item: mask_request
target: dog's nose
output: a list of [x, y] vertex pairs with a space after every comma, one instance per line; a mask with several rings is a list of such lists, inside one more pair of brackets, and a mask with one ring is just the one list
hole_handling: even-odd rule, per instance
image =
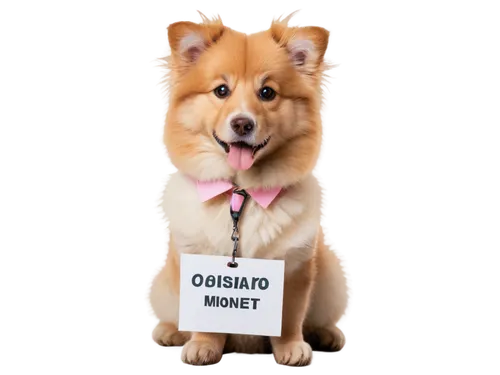
[[236, 134], [240, 136], [244, 136], [249, 134], [253, 132], [255, 125], [254, 121], [250, 118], [245, 116], [239, 116], [234, 118], [233, 118], [230, 123], [231, 127]]

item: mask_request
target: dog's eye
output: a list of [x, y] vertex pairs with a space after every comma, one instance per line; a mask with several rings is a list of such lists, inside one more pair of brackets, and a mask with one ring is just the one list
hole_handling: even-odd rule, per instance
[[259, 94], [260, 99], [264, 101], [270, 101], [274, 99], [276, 95], [276, 92], [271, 88], [266, 86], [260, 89]]
[[225, 98], [230, 95], [230, 91], [227, 85], [220, 85], [214, 90], [214, 94], [219, 98]]

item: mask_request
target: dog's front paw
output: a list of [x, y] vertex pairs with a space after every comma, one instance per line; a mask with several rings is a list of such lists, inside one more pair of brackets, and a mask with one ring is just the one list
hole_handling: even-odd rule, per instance
[[162, 346], [181, 346], [185, 344], [189, 339], [190, 334], [187, 332], [179, 332], [176, 326], [170, 323], [160, 322], [155, 328], [152, 335], [154, 341]]
[[273, 351], [275, 359], [278, 364], [293, 366], [305, 366], [310, 364], [312, 359], [312, 350], [309, 344], [303, 341], [291, 341], [284, 343], [275, 343], [273, 346]]
[[207, 365], [214, 364], [219, 362], [222, 356], [222, 351], [218, 350], [217, 346], [214, 343], [206, 341], [188, 341], [184, 346], [182, 352], [181, 358], [183, 362], [188, 364], [195, 365]]

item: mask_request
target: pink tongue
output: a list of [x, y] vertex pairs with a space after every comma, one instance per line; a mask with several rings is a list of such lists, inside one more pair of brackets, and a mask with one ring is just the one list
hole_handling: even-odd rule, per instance
[[247, 170], [252, 166], [254, 161], [252, 153], [252, 149], [248, 148], [244, 148], [234, 145], [230, 145], [230, 148], [228, 157], [228, 161], [231, 167], [238, 170]]

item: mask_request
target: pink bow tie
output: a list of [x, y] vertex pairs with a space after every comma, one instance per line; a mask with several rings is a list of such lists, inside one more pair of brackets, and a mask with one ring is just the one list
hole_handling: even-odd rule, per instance
[[[234, 189], [234, 185], [228, 181], [222, 180], [218, 180], [216, 181], [197, 181], [197, 188], [201, 201], [204, 202], [209, 200], [221, 194]], [[249, 189], [245, 191], [263, 208], [267, 208], [278, 195], [281, 191], [281, 187], [275, 187], [277, 188], [265, 189]], [[238, 194], [232, 194], [231, 201], [231, 207], [235, 210], [239, 210], [243, 201], [243, 197]]]

